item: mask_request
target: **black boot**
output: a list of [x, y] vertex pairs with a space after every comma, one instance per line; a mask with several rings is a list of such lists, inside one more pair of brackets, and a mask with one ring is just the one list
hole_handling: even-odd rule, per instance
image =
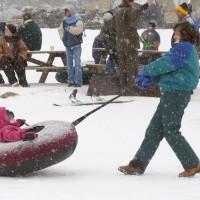
[[16, 72], [18, 77], [19, 83], [22, 87], [30, 87], [30, 85], [28, 83], [26, 79], [25, 68], [19, 68], [19, 67], [15, 70]]
[[0, 74], [0, 84], [4, 84], [5, 82], [2, 76], [2, 74]]

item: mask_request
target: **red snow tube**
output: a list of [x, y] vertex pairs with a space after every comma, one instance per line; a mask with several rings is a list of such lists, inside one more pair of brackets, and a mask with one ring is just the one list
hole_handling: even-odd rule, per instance
[[37, 130], [38, 137], [31, 141], [21, 141], [9, 143], [0, 143], [0, 176], [20, 176], [43, 169], [58, 163], [66, 159], [72, 155], [76, 147], [78, 139], [77, 133], [74, 126], [71, 125], [71, 123], [60, 121], [46, 121], [27, 127], [27, 129]]

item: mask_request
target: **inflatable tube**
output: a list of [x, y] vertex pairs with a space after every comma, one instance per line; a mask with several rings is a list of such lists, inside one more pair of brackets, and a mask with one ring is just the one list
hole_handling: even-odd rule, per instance
[[0, 143], [0, 176], [20, 176], [43, 169], [58, 163], [66, 159], [73, 154], [77, 144], [78, 138], [77, 133], [74, 126], [71, 125], [71, 123], [60, 121], [46, 121], [27, 127], [26, 126], [26, 130], [37, 130], [38, 137], [31, 141], [21, 141], [9, 143]]

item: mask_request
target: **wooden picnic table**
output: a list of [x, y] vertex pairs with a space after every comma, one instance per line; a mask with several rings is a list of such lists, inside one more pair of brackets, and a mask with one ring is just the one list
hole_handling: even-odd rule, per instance
[[[35, 70], [38, 72], [42, 72], [41, 76], [39, 80], [39, 83], [44, 83], [50, 71], [51, 72], [58, 72], [67, 70], [66, 57], [66, 51], [58, 51], [52, 50], [50, 51], [28, 51], [27, 59], [28, 63], [27, 70]], [[34, 56], [36, 54], [48, 54], [48, 56], [47, 61], [43, 61], [39, 59], [33, 58], [33, 54]], [[60, 57], [63, 63], [63, 66], [57, 66], [53, 65], [54, 59], [58, 57]], [[30, 63], [35, 65], [30, 65]]]

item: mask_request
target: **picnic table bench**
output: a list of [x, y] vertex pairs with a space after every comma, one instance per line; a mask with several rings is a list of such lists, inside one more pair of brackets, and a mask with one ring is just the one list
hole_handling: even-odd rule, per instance
[[[96, 74], [100, 74], [104, 72], [105, 72], [106, 65], [106, 61], [107, 55], [105, 48], [93, 48], [93, 51], [99, 51], [101, 52], [101, 56], [100, 61], [98, 64], [92, 63], [86, 63], [86, 66], [89, 68], [94, 69], [94, 73]], [[161, 56], [168, 51], [164, 51], [150, 50], [138, 50], [138, 55], [142, 53], [151, 54], [155, 54], [155, 53], [160, 55]], [[199, 57], [200, 59], [200, 52], [198, 52]]]
[[[64, 51], [58, 51], [53, 50], [49, 51], [28, 51], [27, 54], [27, 62], [28, 64], [25, 70], [34, 70], [37, 72], [42, 72], [41, 77], [40, 75], [39, 83], [45, 83], [46, 80], [48, 76], [49, 72], [63, 72], [67, 71], [66, 60], [66, 52]], [[53, 64], [55, 58], [61, 58], [62, 63], [61, 65], [63, 66], [57, 66]], [[43, 61], [44, 59], [40, 59], [40, 56], [37, 58], [32, 57], [35, 55], [42, 55], [42, 58], [44, 57], [48, 57], [46, 61]], [[1, 66], [0, 69], [1, 70], [2, 70]]]
[[[100, 51], [102, 52], [102, 57], [99, 64], [87, 64], [86, 62], [86, 66], [91, 67], [89, 68], [95, 69], [93, 74], [91, 78], [90, 84], [87, 93], [87, 95], [91, 96], [96, 89], [99, 93], [99, 95], [116, 95], [120, 93], [120, 85], [119, 74], [117, 73], [113, 76], [109, 76], [105, 75], [105, 71], [106, 63], [105, 61], [107, 56], [105, 48], [93, 48], [93, 50]], [[136, 87], [135, 90], [135, 95], [142, 96], [155, 96], [159, 97], [160, 95], [160, 91], [158, 86], [155, 86], [145, 91], [139, 91]], [[138, 50], [138, 54], [145, 53], [149, 54], [153, 53], [157, 53], [161, 56], [168, 51], [145, 50]], [[138, 66], [138, 70], [139, 69], [143, 66]], [[199, 58], [200, 56], [200, 52], [198, 52]]]
[[[67, 64], [66, 55], [66, 51], [61, 51], [51, 50], [49, 51], [28, 51], [27, 62], [28, 60], [28, 65], [26, 68], [26, 70], [36, 70], [36, 72], [42, 72], [41, 76], [39, 80], [39, 83], [45, 83], [46, 80], [48, 76], [49, 72], [66, 72], [67, 70]], [[39, 55], [37, 59], [32, 57], [34, 56], [32, 55], [37, 55], [41, 54], [43, 55], [48, 54], [47, 61], [41, 61], [39, 57]], [[55, 66], [53, 63], [55, 58], [61, 58], [63, 66]], [[81, 63], [82, 68], [87, 69], [89, 69], [89, 66], [86, 66], [85, 63]]]
[[[27, 56], [28, 65], [25, 70], [36, 70], [36, 72], [42, 72], [41, 77], [40, 75], [39, 83], [45, 83], [46, 80], [48, 76], [49, 72], [66, 72], [67, 70], [66, 51], [62, 50], [60, 51], [54, 50], [51, 50], [47, 51], [28, 51]], [[94, 75], [100, 75], [104, 73], [105, 71], [107, 54], [105, 48], [95, 48], [92, 50], [101, 51], [102, 53], [101, 58], [99, 64], [96, 64], [92, 62], [86, 62], [81, 64], [82, 68], [89, 69], [94, 72]], [[164, 51], [144, 50], [138, 50], [139, 53], [145, 52], [150, 53], [160, 53], [162, 54], [167, 52], [165, 51]], [[55, 58], [61, 58], [62, 62], [62, 66], [57, 66], [53, 64]], [[47, 60], [45, 61], [41, 60], [39, 56], [36, 58], [33, 57], [34, 55], [47, 55]], [[200, 52], [198, 52], [199, 58], [200, 56]]]

